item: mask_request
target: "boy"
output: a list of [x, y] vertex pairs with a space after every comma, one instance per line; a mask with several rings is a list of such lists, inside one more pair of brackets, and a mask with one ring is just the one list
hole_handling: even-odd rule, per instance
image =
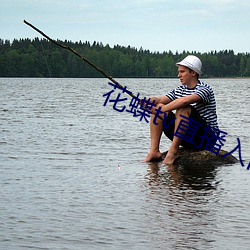
[[[175, 64], [178, 68], [178, 77], [182, 85], [171, 91], [164, 96], [150, 98], [150, 102], [155, 101], [156, 107], [151, 110], [152, 114], [150, 121], [150, 133], [151, 137], [150, 142], [151, 143], [150, 150], [144, 161], [149, 162], [161, 158], [161, 154], [159, 150], [159, 146], [162, 132], [172, 141], [172, 143], [163, 162], [165, 164], [173, 164], [178, 157], [179, 147], [181, 145], [188, 149], [197, 149], [196, 145], [200, 144], [201, 140], [200, 136], [204, 135], [204, 128], [209, 126], [214, 131], [218, 130], [217, 116], [216, 111], [216, 104], [214, 94], [212, 89], [209, 85], [205, 84], [198, 79], [201, 74], [202, 63], [199, 58], [190, 54], [180, 62]], [[199, 125], [192, 142], [186, 141], [179, 137], [174, 135], [182, 119], [187, 122], [191, 118], [203, 126]], [[162, 120], [154, 116], [158, 113], [155, 111], [161, 107], [161, 111], [167, 115], [164, 125]], [[199, 149], [203, 149], [205, 145], [203, 144]], [[163, 118], [164, 114], [158, 115]], [[176, 110], [175, 114], [171, 111]]]

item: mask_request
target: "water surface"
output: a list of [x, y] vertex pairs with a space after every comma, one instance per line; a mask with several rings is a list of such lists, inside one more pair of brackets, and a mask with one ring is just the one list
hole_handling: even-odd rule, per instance
[[[113, 109], [113, 103], [109, 103], [104, 107], [104, 94], [112, 90], [107, 79], [7, 79], [1, 78], [0, 83], [0, 198], [0, 249], [249, 249], [250, 221], [249, 207], [250, 203], [249, 189], [250, 173], [246, 168], [250, 160], [249, 148], [250, 140], [250, 79], [209, 79], [205, 81], [213, 86], [216, 96], [220, 129], [228, 133], [224, 149], [230, 151], [236, 147], [238, 137], [241, 143], [241, 155], [244, 161], [245, 168], [239, 163], [228, 165], [198, 167], [194, 165], [169, 167], [161, 164], [148, 164], [142, 162], [149, 148], [149, 124], [134, 117], [129, 112], [118, 112]], [[120, 83], [128, 87], [135, 94], [148, 95], [161, 95], [179, 85], [178, 79], [120, 79]], [[167, 150], [170, 143], [166, 138], [161, 144], [162, 151]], [[129, 107], [130, 96], [121, 95], [129, 99], [123, 103]], [[117, 90], [112, 95], [113, 100], [117, 95]], [[233, 154], [238, 158], [238, 150]]]

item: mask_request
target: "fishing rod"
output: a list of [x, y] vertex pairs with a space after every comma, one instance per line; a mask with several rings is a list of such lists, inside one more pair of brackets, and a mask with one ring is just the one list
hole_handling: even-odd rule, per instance
[[51, 42], [60, 47], [64, 49], [68, 50], [90, 65], [92, 67], [95, 69], [115, 84], [120, 88], [124, 90], [124, 92], [125, 92], [132, 97], [138, 99], [137, 97], [120, 84], [113, 78], [101, 69], [95, 65], [88, 59], [84, 56], [79, 54], [77, 51], [72, 48], [68, 46], [66, 46], [51, 38], [43, 32], [34, 26], [30, 23], [25, 20], [24, 19], [24, 23], [29, 26], [35, 30]]
[[[120, 84], [113, 78], [101, 69], [95, 65], [88, 59], [84, 56], [79, 54], [77, 51], [72, 48], [68, 46], [66, 46], [51, 38], [43, 32], [30, 23], [25, 20], [24, 19], [24, 23], [32, 28], [43, 36], [51, 42], [60, 47], [64, 49], [68, 50], [90, 65], [92, 67], [115, 84], [126, 93], [137, 100], [138, 100], [141, 105], [144, 105], [143, 100], [141, 100], [131, 92], [127, 90], [127, 88], [122, 86], [121, 84]], [[159, 115], [158, 118], [162, 120], [164, 119]]]

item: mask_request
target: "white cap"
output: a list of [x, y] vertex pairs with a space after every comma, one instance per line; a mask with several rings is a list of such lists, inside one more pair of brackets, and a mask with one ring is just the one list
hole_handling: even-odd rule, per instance
[[201, 60], [197, 57], [193, 55], [189, 55], [180, 62], [176, 63], [176, 66], [184, 66], [191, 69], [200, 75], [202, 74], [201, 67], [202, 69], [202, 64]]

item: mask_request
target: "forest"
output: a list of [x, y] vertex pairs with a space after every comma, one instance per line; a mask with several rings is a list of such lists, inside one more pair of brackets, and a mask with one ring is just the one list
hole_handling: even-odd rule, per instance
[[[83, 42], [61, 41], [57, 41], [72, 48], [85, 57], [97, 66], [113, 77], [164, 78], [177, 77], [177, 70], [175, 63], [183, 59], [186, 55], [191, 54], [198, 56], [202, 60], [203, 66], [203, 73], [202, 77], [250, 77], [250, 52], [235, 54], [233, 50], [213, 51], [203, 53], [192, 51], [173, 52], [169, 50], [165, 52], [151, 52], [142, 48], [138, 49], [127, 45], [127, 47], [118, 45], [111, 47], [108, 44], [104, 46], [101, 42], [94, 42], [91, 44], [87, 41]], [[14, 39], [13, 41], [0, 39], [0, 77], [52, 77], [79, 78], [102, 77], [100, 73], [69, 51], [59, 47], [45, 39], [36, 38], [32, 39], [25, 39]]]

